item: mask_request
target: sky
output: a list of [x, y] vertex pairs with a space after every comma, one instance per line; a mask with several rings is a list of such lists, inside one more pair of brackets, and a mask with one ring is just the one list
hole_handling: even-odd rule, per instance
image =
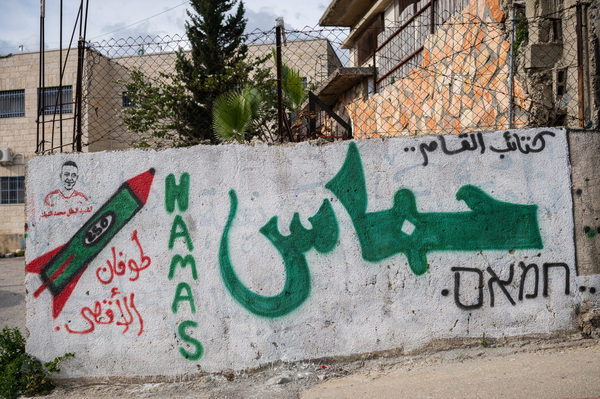
[[[181, 0], [89, 0], [87, 35], [88, 41], [94, 41], [151, 35], [185, 35], [186, 8], [191, 9], [188, 3]], [[317, 27], [320, 18], [329, 4], [329, 0], [282, 1], [278, 0], [244, 0], [248, 22], [246, 31], [251, 32], [257, 29], [268, 31], [272, 28], [277, 17], [283, 17], [286, 29], [301, 29], [306, 26]], [[39, 51], [40, 0], [0, 0], [0, 54], [18, 53], [20, 44], [24, 46], [24, 51]], [[59, 48], [60, 20], [60, 0], [46, 0], [45, 35], [45, 49]], [[63, 46], [67, 48], [76, 18], [79, 5], [79, 0], [63, 0]], [[77, 30], [74, 43], [79, 35]]]

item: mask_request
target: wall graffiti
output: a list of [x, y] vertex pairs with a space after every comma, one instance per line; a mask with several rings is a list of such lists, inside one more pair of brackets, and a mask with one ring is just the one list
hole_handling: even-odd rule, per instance
[[[114, 286], [113, 293], [109, 299], [105, 299], [101, 302], [96, 300], [92, 308], [86, 307], [81, 309], [81, 316], [89, 323], [89, 328], [81, 331], [73, 330], [66, 323], [64, 327], [70, 334], [88, 334], [94, 331], [96, 325], [108, 325], [114, 322], [116, 326], [125, 326], [122, 334], [126, 333], [136, 317], [139, 322], [139, 329], [137, 336], [142, 334], [144, 327], [143, 319], [136, 307], [134, 303], [134, 293], [130, 293], [129, 296], [123, 295], [121, 299], [117, 298], [113, 298], [121, 293]], [[114, 304], [118, 309], [117, 315], [121, 315], [122, 321], [115, 321], [115, 311], [109, 307]], [[105, 309], [103, 314], [102, 305], [107, 305], [109, 309]]]
[[[542, 249], [543, 245], [537, 221], [537, 206], [513, 204], [496, 200], [474, 185], [465, 185], [456, 193], [456, 199], [464, 201], [470, 208], [471, 212], [449, 213], [422, 213], [418, 211], [414, 194], [410, 189], [401, 189], [395, 194], [393, 207], [389, 210], [367, 213], [368, 198], [363, 167], [357, 146], [352, 141], [349, 145], [345, 162], [336, 176], [325, 185], [338, 199], [350, 215], [361, 246], [362, 256], [365, 261], [379, 262], [400, 253], [407, 257], [410, 268], [415, 275], [422, 275], [428, 271], [427, 253], [434, 251], [469, 251], [531, 249]], [[300, 222], [298, 213], [294, 214], [290, 227], [291, 235], [283, 237], [277, 229], [277, 215], [259, 230], [277, 249], [284, 259], [286, 278], [284, 289], [277, 296], [267, 297], [255, 293], [244, 286], [236, 275], [230, 260], [228, 236], [237, 210], [237, 197], [234, 190], [230, 190], [230, 212], [221, 241], [219, 259], [222, 277], [229, 292], [244, 308], [257, 315], [268, 317], [276, 317], [286, 315], [302, 304], [310, 295], [310, 272], [303, 253], [314, 247], [318, 252], [327, 253], [333, 250], [338, 239], [339, 227], [329, 201], [325, 199], [318, 213], [309, 220], [313, 226], [312, 230], [305, 229]], [[494, 280], [507, 295], [504, 285], [511, 283], [499, 280], [496, 275]]]
[[[151, 258], [145, 255], [139, 239], [137, 230], [134, 230], [131, 241], [135, 242], [140, 252], [139, 257], [140, 255], [139, 262], [134, 259], [129, 259], [126, 263], [123, 259], [123, 252], [119, 251], [119, 260], [117, 263], [117, 257], [114, 245], [111, 249], [113, 257], [112, 262], [109, 260], [106, 261], [107, 267], [99, 267], [96, 271], [96, 276], [101, 283], [107, 285], [113, 281], [114, 276], [123, 276], [128, 267], [132, 275], [129, 279], [131, 281], [135, 281], [139, 278], [140, 272], [148, 268], [151, 264]], [[100, 275], [106, 275], [107, 272], [109, 277], [105, 279]]]
[[54, 319], [58, 317], [82, 275], [88, 266], [111, 240], [133, 217], [146, 203], [155, 172], [153, 167], [146, 172], [127, 180], [99, 210], [79, 229], [67, 243], [39, 257], [27, 264], [26, 272], [40, 275], [42, 283], [33, 295], [35, 299], [47, 288], [53, 296], [52, 310]]
[[[181, 214], [177, 214], [174, 219], [170, 231], [168, 245], [168, 250], [173, 250], [177, 239], [182, 239], [186, 249], [191, 253], [194, 249], [193, 242], [186, 224], [181, 215], [188, 210], [190, 185], [190, 174], [185, 171], [180, 177], [178, 185], [175, 175], [171, 173], [165, 178], [165, 211], [169, 214], [173, 214], [177, 208]], [[180, 323], [177, 332], [181, 340], [194, 347], [194, 352], [190, 352], [181, 345], [178, 352], [186, 359], [190, 361], [196, 361], [202, 358], [204, 351], [202, 343], [187, 332], [187, 328], [196, 329], [199, 325], [192, 320], [186, 320]], [[171, 306], [171, 311], [174, 315], [179, 313], [181, 302], [187, 302], [189, 306], [189, 311], [192, 315], [197, 313], [192, 289], [186, 281], [180, 281], [177, 286]], [[184, 258], [181, 254], [175, 254], [171, 260], [168, 275], [168, 280], [173, 280], [176, 275], [177, 266], [184, 270], [189, 264], [193, 280], [198, 280], [196, 262], [192, 254], [186, 254]]]
[[472, 211], [456, 213], [420, 213], [417, 209], [415, 197], [410, 189], [402, 189], [396, 192], [393, 206], [390, 210], [366, 213], [368, 200], [364, 173], [360, 156], [356, 144], [350, 143], [346, 159], [340, 171], [325, 187], [333, 192], [348, 212], [352, 220], [361, 245], [363, 259], [373, 262], [378, 262], [399, 253], [403, 253], [407, 256], [411, 270], [417, 275], [423, 275], [428, 269], [426, 254], [433, 251], [473, 251], [509, 249], [539, 249], [543, 248], [537, 220], [537, 206], [512, 204], [496, 200], [474, 185], [463, 185], [456, 194], [456, 199], [465, 202]]
[[[80, 312], [84, 320], [88, 323], [89, 327], [81, 331], [73, 330], [66, 322], [64, 326], [66, 331], [72, 334], [87, 334], [94, 331], [96, 325], [107, 325], [115, 322], [115, 326], [125, 326], [125, 329], [121, 332], [125, 335], [136, 316], [140, 326], [137, 336], [142, 335], [144, 324], [143, 319], [134, 302], [134, 293], [126, 294], [121, 294], [118, 286], [113, 286], [110, 291], [110, 297], [101, 301], [95, 301], [93, 307], [83, 307]], [[132, 234], [131, 241], [135, 243], [140, 253], [140, 258], [139, 262], [132, 258], [126, 262], [123, 260], [126, 254], [119, 250], [119, 256], [120, 259], [117, 263], [116, 251], [114, 245], [111, 249], [113, 257], [112, 263], [110, 259], [106, 260], [106, 266], [98, 268], [96, 272], [96, 278], [103, 285], [112, 285], [115, 276], [125, 276], [127, 270], [129, 269], [128, 281], [134, 281], [138, 280], [141, 272], [149, 268], [152, 262], [150, 257], [144, 255], [144, 251], [138, 237], [138, 231], [134, 230]], [[60, 327], [57, 326], [54, 330], [59, 331]], [[103, 304], [105, 309], [103, 315]], [[120, 298], [117, 296], [124, 295]]]
[[62, 183], [62, 187], [47, 194], [44, 201], [44, 211], [40, 217], [46, 218], [54, 216], [69, 216], [79, 214], [92, 212], [93, 207], [86, 195], [74, 189], [79, 176], [78, 167], [76, 163], [72, 161], [65, 161], [61, 167], [60, 179]]
[[334, 249], [339, 235], [339, 229], [333, 210], [329, 201], [325, 199], [317, 213], [308, 219], [313, 227], [309, 230], [303, 227], [299, 218], [299, 214], [295, 213], [290, 225], [290, 236], [284, 236], [278, 231], [276, 215], [259, 230], [277, 249], [284, 261], [286, 277], [284, 288], [278, 295], [267, 297], [255, 293], [248, 289], [237, 277], [229, 256], [229, 233], [237, 211], [237, 197], [233, 189], [229, 193], [230, 199], [230, 211], [220, 244], [219, 259], [221, 274], [229, 293], [247, 310], [257, 315], [267, 317], [276, 317], [286, 315], [302, 304], [308, 297], [310, 293], [310, 272], [304, 253], [314, 248], [321, 253], [328, 253]]
[[[486, 147], [483, 133], [474, 134], [459, 134], [457, 138], [462, 139], [460, 143], [460, 147], [456, 149], [449, 149], [444, 136], [437, 136], [436, 139], [427, 143], [420, 143], [419, 149], [423, 157], [423, 166], [427, 166], [429, 163], [428, 153], [435, 152], [439, 147], [445, 155], [455, 155], [467, 151], [476, 151], [479, 149], [481, 154], [485, 153]], [[501, 153], [500, 158], [504, 158], [504, 153], [519, 151], [522, 154], [527, 154], [540, 152], [544, 150], [546, 146], [545, 136], [551, 137], [555, 137], [555, 133], [548, 131], [541, 131], [532, 136], [530, 135], [520, 135], [517, 133], [513, 133], [506, 131], [503, 135], [506, 147], [504, 148], [497, 148], [493, 146], [488, 146], [491, 152]], [[407, 147], [404, 149], [407, 153], [409, 150], [414, 151], [414, 147]]]
[[[454, 267], [450, 269], [454, 274], [454, 300], [457, 307], [463, 310], [470, 310], [483, 308], [484, 302], [484, 272], [478, 268]], [[517, 305], [507, 288], [512, 283], [514, 275], [514, 264], [509, 265], [509, 277], [505, 280], [501, 280], [496, 273], [490, 266], [485, 269], [491, 277], [488, 279], [488, 290], [490, 297], [490, 307], [495, 307], [495, 292], [494, 287], [498, 287], [513, 307]], [[460, 300], [461, 272], [467, 273], [475, 273], [478, 281], [476, 285], [478, 291], [477, 302], [470, 304], [465, 304]], [[538, 294], [539, 278], [539, 267], [535, 264], [525, 265], [524, 261], [518, 264], [522, 271], [519, 287], [518, 296], [518, 301], [523, 301], [523, 295], [525, 288], [526, 279], [530, 270], [534, 271], [535, 282], [533, 286], [533, 293], [524, 295], [526, 299], [532, 299], [537, 298]], [[549, 292], [549, 273], [552, 268], [559, 268], [564, 270], [564, 278], [565, 282], [564, 295], [569, 295], [571, 282], [570, 275], [570, 269], [568, 265], [564, 263], [543, 263], [543, 296], [548, 298]], [[447, 289], [443, 289], [441, 295], [446, 296], [451, 292]]]
[[[82, 355], [76, 367], [65, 366], [65, 377], [82, 377], [176, 375], [257, 368], [273, 362], [357, 355], [401, 348], [408, 352], [422, 349], [434, 340], [486, 336], [502, 337], [572, 330], [575, 308], [584, 301], [600, 301], [600, 276], [579, 275], [575, 258], [571, 176], [566, 132], [555, 128], [431, 137], [412, 137], [337, 143], [321, 146], [304, 143], [293, 147], [232, 145], [88, 154], [62, 154], [30, 160], [27, 184], [27, 231], [28, 351], [44, 360], [70, 351]], [[47, 216], [46, 197], [59, 186], [83, 191], [94, 211]], [[596, 223], [590, 214], [586, 242], [592, 244]], [[47, 201], [58, 201], [57, 193]]]

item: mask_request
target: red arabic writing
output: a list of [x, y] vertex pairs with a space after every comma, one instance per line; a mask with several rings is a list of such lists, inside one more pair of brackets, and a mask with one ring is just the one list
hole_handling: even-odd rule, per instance
[[[70, 334], [88, 334], [95, 330], [96, 325], [108, 325], [115, 321], [115, 313], [112, 308], [105, 309], [103, 315], [103, 304], [110, 306], [116, 303], [120, 316], [120, 320], [114, 323], [118, 326], [125, 326], [122, 335], [128, 331], [129, 327], [134, 321], [134, 317], [132, 310], [138, 318], [140, 326], [137, 336], [142, 334], [144, 325], [143, 320], [134, 303], [134, 293], [130, 293], [129, 296], [125, 295], [122, 297], [122, 301], [118, 298], [113, 301], [114, 296], [121, 295], [117, 287], [112, 287], [110, 300], [104, 299], [101, 305], [100, 301], [95, 301], [93, 308], [85, 307], [81, 309], [81, 315], [89, 323], [89, 328], [81, 331], [72, 330], [66, 323], [65, 328]], [[125, 312], [122, 311], [124, 307]]]
[[[110, 260], [105, 261], [109, 267], [99, 267], [96, 272], [96, 276], [101, 283], [107, 285], [111, 283], [115, 275], [120, 276], [125, 274], [127, 267], [135, 274], [128, 279], [131, 281], [136, 281], [139, 277], [140, 271], [147, 269], [151, 264], [151, 259], [149, 256], [145, 256], [137, 234], [139, 233], [134, 229], [131, 240], [137, 244], [140, 254], [140, 259], [139, 263], [133, 259], [129, 259], [127, 263], [123, 260], [117, 261], [116, 251], [114, 245], [112, 248], [113, 259], [111, 264]], [[101, 273], [104, 274], [109, 273], [109, 277], [106, 280], [101, 277]], [[123, 257], [123, 252], [119, 252], [119, 257]]]
[[52, 211], [54, 210], [44, 211], [41, 215], [41, 217], [45, 218], [53, 216], [60, 216], [65, 215], [70, 216], [74, 214], [83, 213], [88, 213], [92, 211], [93, 207], [91, 206], [86, 207], [88, 208], [80, 208], [76, 207], [74, 208], [70, 208], [66, 211]]

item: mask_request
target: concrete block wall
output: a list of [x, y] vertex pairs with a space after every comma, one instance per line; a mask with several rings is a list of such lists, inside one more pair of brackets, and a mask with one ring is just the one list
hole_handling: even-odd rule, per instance
[[[587, 229], [584, 244], [579, 243], [584, 226], [597, 227], [598, 210], [593, 206], [595, 170], [587, 168], [590, 141], [598, 143], [598, 133], [569, 133], [564, 130], [542, 129], [472, 133], [467, 137], [435, 136], [344, 142], [323, 146], [302, 143], [293, 147], [225, 145], [162, 150], [68, 154], [38, 157], [30, 161], [28, 174], [27, 305], [28, 351], [44, 361], [70, 351], [77, 355], [65, 365], [60, 377], [174, 376], [255, 368], [275, 362], [384, 352], [409, 353], [441, 340], [547, 334], [576, 331], [576, 307], [585, 302], [599, 303], [598, 247]], [[71, 202], [60, 199], [59, 191], [67, 189], [60, 176], [64, 163], [76, 162], [80, 178], [70, 188], [78, 193]]]

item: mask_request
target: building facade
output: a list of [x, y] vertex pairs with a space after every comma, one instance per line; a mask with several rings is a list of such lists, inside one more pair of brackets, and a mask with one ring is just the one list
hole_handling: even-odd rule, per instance
[[[333, 80], [320, 88], [317, 94], [329, 98], [328, 105], [344, 118], [352, 118], [356, 137], [370, 137], [425, 134], [458, 133], [499, 129], [546, 126], [594, 127], [598, 124], [598, 91], [596, 82], [597, 24], [597, 3], [578, 3], [574, 1], [529, 1], [521, 3], [501, 3], [497, 0], [432, 0], [428, 1], [386, 0], [367, 2], [351, 0], [333, 0], [320, 20], [321, 26], [350, 26], [350, 33], [342, 46], [350, 50], [351, 69], [345, 78], [348, 83], [344, 85]], [[511, 60], [510, 15], [513, 5], [515, 13], [515, 41], [513, 47], [513, 79], [510, 74]]]

